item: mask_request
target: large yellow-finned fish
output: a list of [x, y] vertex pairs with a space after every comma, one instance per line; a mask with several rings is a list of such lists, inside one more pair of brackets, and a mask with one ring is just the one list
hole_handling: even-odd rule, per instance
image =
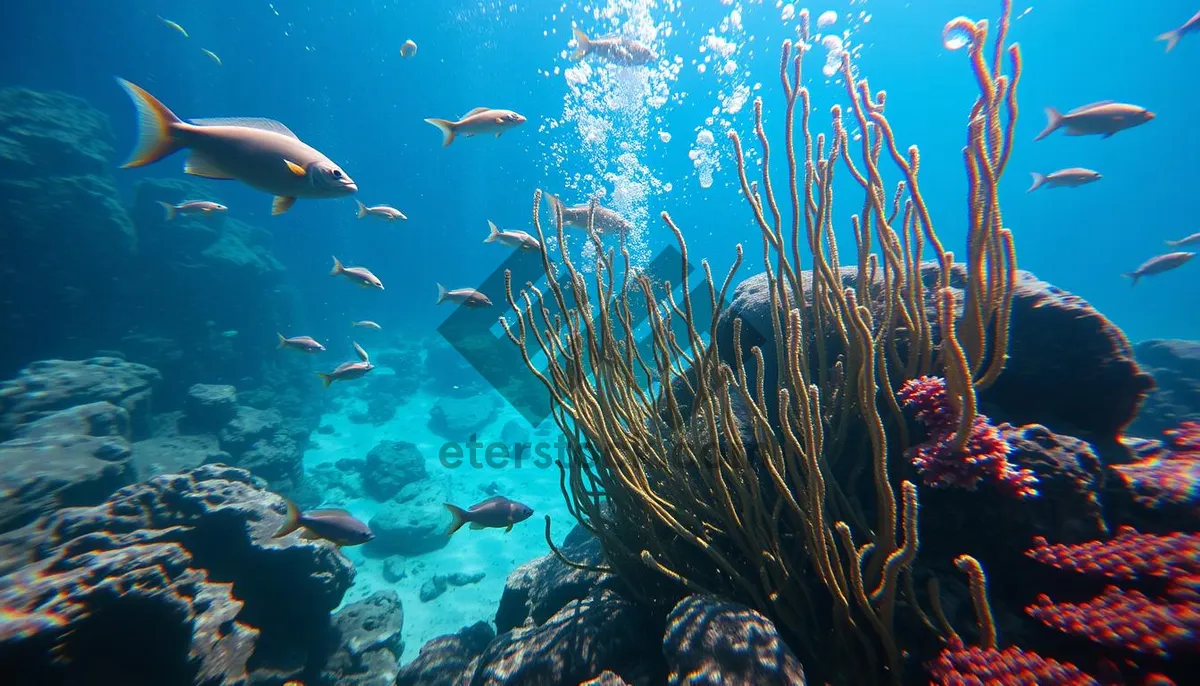
[[332, 198], [350, 195], [357, 191], [357, 186], [347, 174], [322, 153], [303, 142], [284, 125], [274, 120], [258, 118], [224, 118], [183, 121], [142, 88], [118, 77], [118, 82], [132, 98], [139, 117], [139, 141], [124, 168], [146, 166], [185, 148], [191, 151], [185, 164], [185, 173], [211, 179], [234, 179], [275, 196], [272, 214], [285, 213], [299, 198]]

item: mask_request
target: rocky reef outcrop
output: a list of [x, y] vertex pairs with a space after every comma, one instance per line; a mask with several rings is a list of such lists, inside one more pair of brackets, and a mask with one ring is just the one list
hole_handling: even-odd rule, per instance
[[161, 476], [120, 489], [99, 506], [63, 509], [29, 527], [0, 536], [0, 598], [9, 612], [0, 627], [0, 669], [19, 686], [85, 683], [161, 684], [166, 683], [241, 684], [318, 676], [329, 650], [330, 614], [354, 580], [353, 566], [332, 544], [298, 537], [270, 538], [283, 521], [283, 503], [245, 470], [207, 465], [183, 474]]
[[334, 614], [331, 623], [331, 641], [334, 647], [321, 673], [321, 683], [330, 686], [393, 686], [400, 668], [398, 662], [404, 647], [401, 639], [404, 617], [401, 601], [394, 591], [380, 591], [361, 601], [347, 605]]
[[1183, 340], [1147, 340], [1135, 345], [1135, 355], [1140, 365], [1154, 377], [1156, 389], [1149, 394], [1137, 418], [1129, 430], [1130, 434], [1149, 438], [1161, 435], [1163, 431], [1177, 427], [1182, 421], [1200, 421], [1200, 342]]

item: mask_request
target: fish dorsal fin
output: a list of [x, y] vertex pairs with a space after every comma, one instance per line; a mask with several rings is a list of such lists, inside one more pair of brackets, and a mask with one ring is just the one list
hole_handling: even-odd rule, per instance
[[1103, 100], [1079, 106], [1067, 113], [1070, 114], [1077, 114], [1098, 107], [1114, 104], [1115, 100]]
[[476, 107], [465, 113], [460, 119], [465, 119], [473, 115], [489, 110], [491, 108], [485, 107]]
[[210, 158], [195, 150], [191, 150], [189, 155], [185, 163], [184, 172], [187, 174], [204, 178], [215, 179], [222, 179], [226, 180], [236, 178], [224, 171]]
[[266, 118], [240, 117], [216, 118], [194, 119], [190, 123], [199, 126], [231, 126], [256, 129], [278, 133], [292, 138], [299, 139], [288, 127], [278, 121]]
[[470, 512], [487, 505], [498, 502], [503, 502], [507, 500], [504, 496], [498, 495], [489, 498], [476, 504], [470, 507]]

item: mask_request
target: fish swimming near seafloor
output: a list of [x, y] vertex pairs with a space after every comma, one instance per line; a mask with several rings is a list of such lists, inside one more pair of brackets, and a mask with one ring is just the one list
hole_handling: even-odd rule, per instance
[[1181, 247], [1200, 244], [1200, 231], [1178, 240], [1167, 240], [1166, 244], [1171, 247]]
[[590, 55], [598, 56], [607, 61], [624, 66], [643, 66], [658, 60], [657, 55], [648, 47], [635, 40], [622, 37], [606, 37], [593, 39], [588, 37], [586, 33], [578, 28], [573, 28], [574, 36], [577, 43], [577, 47], [573, 55], [573, 59], [578, 60]]
[[1068, 168], [1044, 175], [1036, 172], [1031, 172], [1033, 182], [1027, 192], [1032, 192], [1044, 186], [1049, 188], [1070, 187], [1076, 187], [1100, 180], [1103, 176], [1095, 171], [1083, 168]]
[[356, 199], [358, 206], [357, 219], [363, 219], [369, 216], [379, 217], [389, 221], [393, 221], [397, 219], [404, 220], [408, 219], [406, 215], [400, 211], [392, 207], [386, 205], [368, 206]]
[[540, 250], [541, 246], [538, 240], [525, 231], [516, 230], [500, 231], [492, 221], [488, 220], [489, 230], [489, 236], [484, 239], [483, 243], [498, 243], [504, 246], [528, 252], [535, 252]]
[[158, 201], [159, 205], [163, 207], [165, 212], [165, 221], [173, 221], [178, 215], [189, 216], [214, 216], [219, 213], [226, 212], [228, 208], [221, 204], [208, 201], [191, 201], [175, 204], [162, 201]]
[[503, 496], [494, 496], [472, 506], [466, 510], [446, 502], [445, 506], [452, 516], [452, 522], [445, 533], [449, 537], [464, 525], [470, 523], [470, 529], [503, 528], [508, 532], [512, 530], [514, 524], [528, 519], [533, 513], [533, 509], [526, 505], [509, 499]]
[[1156, 40], [1166, 41], [1166, 48], [1165, 52], [1170, 52], [1178, 43], [1183, 36], [1200, 31], [1200, 11], [1199, 11], [1178, 28], [1158, 35]]
[[589, 213], [593, 218], [593, 228], [601, 235], [611, 234], [626, 235], [633, 229], [633, 224], [615, 211], [601, 206], [594, 199], [587, 204], [567, 207], [557, 196], [550, 194], [548, 198], [552, 208], [562, 215], [564, 225], [587, 230], [589, 221]]
[[310, 336], [299, 336], [288, 338], [277, 332], [279, 343], [277, 348], [282, 349], [287, 348], [307, 353], [322, 352], [326, 350], [324, 346]]
[[450, 290], [446, 289], [442, 284], [437, 283], [438, 294], [436, 304], [440, 305], [445, 302], [449, 302], [458, 304], [469, 307], [489, 307], [493, 305], [492, 301], [486, 295], [481, 292], [471, 288], [466, 288]]
[[360, 361], [351, 361], [343, 363], [329, 373], [316, 373], [322, 379], [325, 389], [337, 381], [345, 381], [357, 379], [372, 371], [375, 367], [370, 361], [367, 353], [356, 341], [353, 346]]
[[285, 498], [287, 509], [284, 522], [272, 538], [280, 538], [300, 529], [304, 529], [304, 537], [327, 540], [339, 546], [350, 546], [363, 544], [373, 539], [374, 535], [367, 525], [343, 509], [320, 509], [303, 512], [292, 502]]
[[497, 138], [504, 132], [525, 122], [526, 118], [515, 111], [477, 106], [457, 121], [434, 118], [426, 118], [426, 122], [438, 128], [443, 133], [443, 147], [449, 146], [458, 135], [469, 137], [479, 135], [494, 134]]
[[182, 149], [190, 151], [184, 170], [186, 174], [213, 179], [234, 179], [275, 196], [271, 213], [277, 215], [287, 211], [298, 198], [333, 198], [354, 194], [358, 189], [351, 178], [325, 155], [303, 142], [284, 125], [274, 120], [258, 118], [223, 118], [183, 121], [142, 88], [118, 77], [118, 82], [130, 96], [137, 110], [139, 121], [138, 144], [123, 168], [141, 167], [158, 161]]
[[1079, 107], [1065, 114], [1052, 107], [1045, 108], [1048, 122], [1046, 128], [1033, 139], [1039, 141], [1060, 128], [1065, 128], [1068, 136], [1099, 135], [1103, 138], [1108, 138], [1120, 131], [1143, 124], [1155, 118], [1155, 114], [1145, 108], [1135, 105], [1115, 102], [1110, 100], [1093, 103]]
[[368, 269], [364, 267], [345, 267], [336, 256], [333, 255], [334, 265], [330, 273], [331, 276], [342, 276], [364, 288], [375, 288], [381, 290], [385, 290], [382, 282]]
[[1134, 272], [1123, 274], [1132, 280], [1132, 285], [1136, 286], [1136, 284], [1141, 277], [1159, 274], [1178, 268], [1192, 259], [1197, 254], [1193, 252], [1173, 252], [1152, 258], [1141, 265]]

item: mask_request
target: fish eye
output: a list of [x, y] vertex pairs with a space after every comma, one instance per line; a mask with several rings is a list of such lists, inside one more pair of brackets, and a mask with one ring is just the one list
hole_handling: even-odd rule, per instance
[[334, 169], [332, 173], [332, 175], [336, 178], [341, 178], [344, 176], [343, 175], [342, 171], [338, 169]]

